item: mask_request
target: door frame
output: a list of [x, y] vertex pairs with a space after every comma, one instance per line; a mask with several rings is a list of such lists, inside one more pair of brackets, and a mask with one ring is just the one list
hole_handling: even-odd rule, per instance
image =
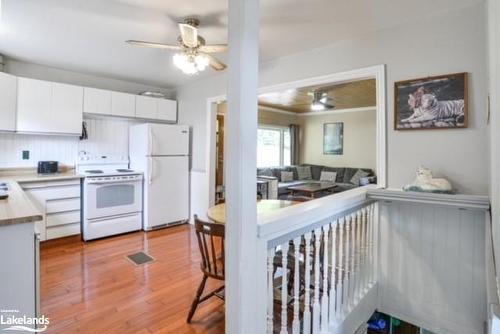
[[[258, 94], [268, 93], [273, 92], [331, 83], [340, 84], [353, 81], [372, 79], [376, 79], [376, 152], [377, 186], [384, 188], [387, 186], [387, 143], [386, 110], [386, 71], [385, 64], [378, 65], [320, 76], [317, 76], [283, 83], [262, 87], [258, 89]], [[227, 100], [227, 94], [207, 98], [207, 108], [206, 157], [206, 175], [209, 193], [208, 200], [208, 206], [214, 205], [215, 199], [215, 147], [217, 104]]]

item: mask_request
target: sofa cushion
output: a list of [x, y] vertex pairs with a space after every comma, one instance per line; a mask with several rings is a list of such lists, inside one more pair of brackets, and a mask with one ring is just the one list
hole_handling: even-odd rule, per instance
[[336, 172], [337, 174], [336, 178], [336, 182], [344, 182], [344, 178], [345, 168], [333, 167], [325, 167], [324, 166], [323, 171]]
[[357, 186], [361, 185], [360, 184], [360, 179], [364, 178], [368, 176], [368, 173], [359, 169], [356, 172], [351, 179], [350, 182], [351, 183]]
[[301, 166], [296, 168], [298, 176], [298, 180], [310, 180], [312, 179], [311, 170], [310, 166]]
[[258, 168], [257, 171], [257, 175], [260, 176], [274, 177], [273, 170], [270, 168]]
[[320, 181], [327, 181], [334, 182], [336, 181], [336, 177], [337, 173], [335, 172], [325, 171], [323, 171], [321, 172]]
[[293, 172], [291, 171], [281, 171], [281, 182], [289, 182], [293, 181]]

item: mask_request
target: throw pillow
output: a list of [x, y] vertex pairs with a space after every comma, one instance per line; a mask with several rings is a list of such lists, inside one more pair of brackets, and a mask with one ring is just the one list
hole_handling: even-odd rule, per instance
[[337, 173], [335, 172], [321, 171], [320, 181], [325, 181], [334, 182], [336, 181], [336, 177]]
[[289, 182], [293, 181], [293, 172], [286, 171], [282, 171], [281, 174], [281, 182]]
[[350, 183], [355, 184], [353, 185], [359, 186], [360, 184], [360, 179], [368, 176], [370, 174], [366, 172], [358, 169], [354, 175], [352, 177], [350, 181]]
[[311, 174], [311, 170], [310, 166], [303, 166], [301, 167], [296, 167], [299, 181], [300, 180], [311, 180], [312, 178]]

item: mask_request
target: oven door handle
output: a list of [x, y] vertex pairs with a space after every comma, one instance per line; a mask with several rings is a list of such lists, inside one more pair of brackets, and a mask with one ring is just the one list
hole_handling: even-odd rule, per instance
[[116, 180], [104, 181], [92, 182], [94, 181], [87, 182], [87, 184], [98, 185], [110, 184], [123, 183], [133, 183], [141, 181], [139, 180], [141, 179], [138, 179], [134, 180]]

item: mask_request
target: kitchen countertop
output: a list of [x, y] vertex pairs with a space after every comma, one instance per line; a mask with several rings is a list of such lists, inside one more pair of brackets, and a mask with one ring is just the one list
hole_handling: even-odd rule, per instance
[[0, 201], [0, 227], [2, 226], [18, 224], [38, 221], [43, 219], [42, 213], [36, 208], [17, 182], [8, 180], [7, 183], [9, 188], [8, 192], [9, 196], [8, 198]]
[[0, 227], [2, 226], [18, 224], [38, 221], [43, 219], [42, 213], [37, 209], [18, 183], [33, 182], [40, 182], [77, 179], [83, 178], [84, 176], [76, 173], [74, 169], [60, 173], [45, 175], [40, 175], [31, 169], [19, 169], [17, 170], [0, 170], [0, 182], [7, 182], [9, 190], [7, 192], [10, 196], [4, 200], [0, 200]]
[[35, 182], [54, 181], [72, 179], [83, 178], [84, 176], [75, 172], [75, 170], [71, 170], [66, 172], [51, 174], [38, 174], [35, 172], [18, 172], [20, 173], [12, 172], [8, 172], [4, 173], [0, 172], [0, 180], [5, 180], [9, 181], [12, 180], [19, 183], [28, 182]]

